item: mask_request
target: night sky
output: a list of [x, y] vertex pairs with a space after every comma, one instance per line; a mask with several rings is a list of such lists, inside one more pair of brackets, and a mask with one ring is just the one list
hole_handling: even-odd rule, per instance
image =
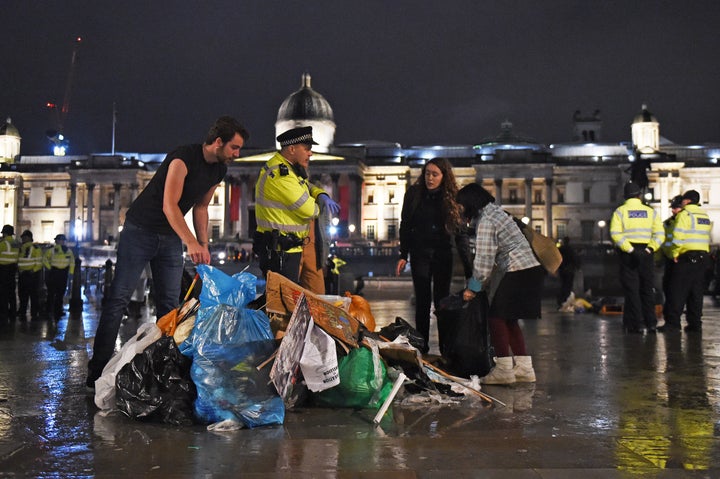
[[303, 71], [312, 74], [312, 86], [332, 104], [337, 126], [335, 143], [371, 140], [395, 141], [403, 145], [472, 144], [498, 134], [502, 120], [512, 120], [516, 133], [547, 143], [571, 141], [573, 111], [602, 111], [604, 141], [617, 142], [630, 140], [630, 124], [644, 102], [659, 119], [661, 135], [679, 144], [720, 143], [720, 4], [717, 0], [667, 1], [495, 0], [382, 0], [236, 1], [1, 0], [0, 27], [3, 37], [0, 70], [0, 117], [10, 116], [22, 135], [22, 155], [47, 154], [51, 148], [44, 131], [55, 127], [55, 113], [44, 107], [49, 100], [62, 106], [75, 37], [82, 36], [65, 128], [73, 154], [111, 151], [113, 101], [117, 106], [116, 150], [126, 152], [165, 152], [180, 144], [202, 141], [209, 126], [218, 115], [229, 114], [243, 121], [253, 135], [247, 146], [273, 147], [276, 112], [284, 99], [299, 88]]

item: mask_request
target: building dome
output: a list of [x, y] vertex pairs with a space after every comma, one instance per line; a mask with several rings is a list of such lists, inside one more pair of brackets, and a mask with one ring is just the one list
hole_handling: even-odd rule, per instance
[[645, 103], [642, 106], [641, 112], [635, 116], [633, 123], [639, 123], [658, 122], [657, 118], [650, 112], [649, 112]]
[[14, 162], [16, 157], [20, 154], [20, 150], [21, 138], [18, 130], [12, 123], [10, 118], [8, 117], [5, 124], [0, 127], [0, 163], [10, 163]]
[[307, 73], [302, 74], [302, 87], [285, 99], [281, 105], [278, 111], [277, 121], [292, 120], [325, 120], [334, 121], [332, 107], [323, 96], [312, 89], [311, 84], [311, 76]]
[[12, 124], [11, 120], [12, 119], [8, 117], [5, 124], [0, 127], [0, 136], [11, 136], [15, 137], [20, 138], [19, 130]]
[[311, 84], [311, 76], [305, 72], [302, 76], [302, 83], [301, 88], [286, 98], [280, 106], [275, 124], [276, 136], [292, 128], [303, 126], [313, 126], [313, 139], [319, 144], [312, 150], [320, 152], [328, 152], [330, 147], [333, 143], [336, 126], [334, 122], [332, 107], [323, 96], [312, 89]]

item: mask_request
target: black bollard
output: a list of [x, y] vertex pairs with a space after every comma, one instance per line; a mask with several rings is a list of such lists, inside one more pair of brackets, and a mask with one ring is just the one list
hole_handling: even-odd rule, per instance
[[81, 276], [81, 262], [80, 258], [76, 256], [74, 273], [72, 278], [71, 293], [71, 297], [69, 303], [69, 312], [78, 312], [83, 310], [83, 302], [81, 298], [81, 285], [82, 281]]
[[101, 303], [103, 305], [105, 304], [106, 300], [109, 296], [110, 289], [113, 279], [113, 264], [112, 260], [108, 259], [105, 263], [104, 279], [103, 284], [103, 292], [102, 290], [103, 295]]

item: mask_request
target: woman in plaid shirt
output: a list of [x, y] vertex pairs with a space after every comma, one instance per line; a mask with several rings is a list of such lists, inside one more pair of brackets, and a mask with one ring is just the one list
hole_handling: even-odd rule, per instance
[[468, 301], [481, 291], [486, 291], [490, 302], [488, 317], [491, 339], [497, 357], [495, 368], [481, 380], [486, 384], [511, 384], [517, 382], [535, 382], [535, 374], [530, 356], [526, 352], [524, 337], [518, 319], [539, 319], [544, 271], [514, 218], [494, 203], [496, 199], [479, 184], [473, 183], [462, 188], [458, 193], [457, 201], [463, 208], [465, 218], [470, 222], [474, 221], [476, 225], [475, 257], [473, 264], [473, 274], [463, 295], [464, 300]]

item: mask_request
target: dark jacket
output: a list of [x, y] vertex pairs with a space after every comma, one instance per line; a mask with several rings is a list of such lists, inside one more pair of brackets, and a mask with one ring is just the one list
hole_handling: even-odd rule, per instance
[[400, 231], [400, 258], [407, 260], [414, 250], [444, 249], [451, 250], [453, 239], [463, 266], [465, 277], [470, 277], [472, 273], [472, 257], [469, 244], [469, 229], [461, 226], [456, 233], [452, 235], [445, 230], [445, 220], [447, 213], [442, 202], [442, 195], [438, 192], [430, 192], [418, 185], [412, 185], [405, 194], [401, 216]]

